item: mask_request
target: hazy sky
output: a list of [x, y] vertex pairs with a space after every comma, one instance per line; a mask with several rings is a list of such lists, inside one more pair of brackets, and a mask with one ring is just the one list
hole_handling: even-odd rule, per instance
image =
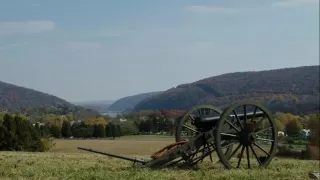
[[0, 0], [0, 80], [34, 89], [52, 94], [72, 102], [77, 101], [115, 99], [139, 93], [169, 89], [183, 83], [192, 82], [203, 78], [236, 71], [261, 70], [319, 64], [319, 0], [184, 0], [26, 0]]

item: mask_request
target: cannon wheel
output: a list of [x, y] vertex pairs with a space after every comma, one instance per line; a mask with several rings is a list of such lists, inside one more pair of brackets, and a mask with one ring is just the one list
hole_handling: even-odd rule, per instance
[[[178, 142], [182, 140], [191, 138], [197, 135], [197, 132], [199, 132], [197, 128], [191, 124], [194, 119], [194, 117], [205, 115], [215, 116], [219, 116], [222, 114], [222, 110], [220, 108], [210, 105], [198, 105], [185, 112], [179, 120], [177, 124], [175, 134], [176, 142]], [[212, 154], [216, 149], [216, 148], [213, 142], [211, 144], [205, 145], [204, 149], [201, 151], [200, 149], [198, 153], [204, 153], [205, 148], [211, 152], [209, 155], [211, 162], [213, 162], [211, 153]], [[183, 133], [183, 129], [188, 130], [192, 132], [195, 132], [188, 138], [183, 138], [182, 133]], [[231, 153], [232, 147], [230, 147], [225, 150], [224, 155], [228, 157]], [[193, 161], [194, 161], [195, 156], [192, 157]], [[204, 158], [200, 160], [202, 162]], [[216, 127], [211, 127], [214, 128]]]
[[[277, 134], [276, 124], [270, 112], [263, 106], [254, 101], [242, 101], [233, 104], [226, 109], [222, 114], [219, 122], [217, 126], [215, 137], [215, 143], [217, 147], [217, 153], [221, 161], [227, 169], [238, 168], [247, 166], [249, 168], [256, 166], [257, 167], [266, 167], [271, 161], [274, 156], [276, 151], [277, 139]], [[222, 149], [223, 149], [221, 141], [227, 139], [229, 139], [228, 144], [238, 144], [232, 153], [229, 157], [224, 156]], [[269, 143], [266, 147], [262, 147], [262, 145], [258, 143], [262, 141]], [[248, 113], [251, 107], [253, 113], [251, 114], [251, 118], [247, 118]], [[241, 151], [233, 160], [232, 158], [237, 152], [241, 147]], [[244, 158], [246, 157], [247, 164], [241, 162]], [[242, 117], [236, 113], [243, 112]], [[256, 115], [259, 110], [261, 113], [257, 119], [258, 115]], [[270, 135], [272, 138], [265, 138], [266, 135]], [[244, 150], [246, 150], [246, 154], [244, 157]], [[265, 124], [269, 122], [269, 126]], [[251, 149], [251, 157], [249, 152]], [[269, 134], [266, 132], [270, 130]], [[269, 144], [271, 146], [268, 148]]]

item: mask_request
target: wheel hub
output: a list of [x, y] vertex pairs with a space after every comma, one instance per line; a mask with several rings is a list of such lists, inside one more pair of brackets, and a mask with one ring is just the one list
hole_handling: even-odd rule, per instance
[[256, 141], [257, 135], [253, 132], [251, 132], [245, 129], [243, 129], [239, 134], [240, 139], [240, 143], [247, 146], [252, 144]]

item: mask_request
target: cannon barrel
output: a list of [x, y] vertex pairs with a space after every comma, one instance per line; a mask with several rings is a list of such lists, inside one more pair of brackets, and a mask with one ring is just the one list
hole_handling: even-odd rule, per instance
[[145, 160], [141, 160], [134, 158], [122, 156], [110, 153], [108, 153], [104, 152], [91, 149], [80, 147], [77, 148], [83, 150], [96, 153], [109, 156], [112, 157], [113, 157], [126, 160], [134, 162], [138, 162], [144, 164], [147, 162]]
[[[202, 121], [212, 121], [219, 120], [220, 118], [220, 116], [217, 116], [213, 117], [206, 117], [202, 118]], [[262, 117], [263, 114], [265, 114], [261, 111], [258, 111], [255, 113], [255, 117]], [[246, 113], [246, 115], [248, 119], [253, 117], [254, 113], [252, 112], [250, 113]], [[241, 121], [242, 120], [246, 117], [245, 116], [244, 114], [239, 114], [237, 115]], [[235, 117], [235, 115], [230, 115], [230, 117]]]
[[[212, 117], [196, 117], [194, 122], [193, 124], [198, 127], [205, 129], [210, 129], [215, 126], [216, 126], [217, 122], [220, 120], [220, 116], [216, 116]], [[256, 113], [250, 112], [251, 113], [246, 113], [247, 119], [249, 119], [253, 117], [254, 116], [255, 118], [264, 116], [262, 115], [265, 113], [261, 111], [257, 111]], [[237, 114], [238, 118], [241, 120], [243, 120], [245, 117], [245, 115], [243, 114]], [[235, 115], [230, 115], [230, 117], [235, 118], [236, 118]]]

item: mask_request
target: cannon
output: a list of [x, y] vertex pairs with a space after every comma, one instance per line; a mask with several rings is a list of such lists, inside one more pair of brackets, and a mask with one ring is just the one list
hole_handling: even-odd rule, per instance
[[277, 132], [275, 120], [267, 108], [257, 102], [251, 101], [240, 101], [232, 104], [223, 111], [219, 108], [211, 105], [198, 105], [185, 112], [182, 116], [176, 119], [175, 136], [175, 142], [152, 154], [150, 159], [139, 159], [93, 150], [88, 148], [78, 147], [78, 149], [84, 150], [130, 161], [137, 163], [143, 168], [164, 168], [172, 166], [184, 167], [188, 167], [192, 168], [196, 167], [205, 160], [209, 160], [214, 164], [213, 155], [216, 154], [218, 158], [218, 162], [223, 164], [226, 169], [241, 168], [267, 167], [276, 153], [277, 139]]

